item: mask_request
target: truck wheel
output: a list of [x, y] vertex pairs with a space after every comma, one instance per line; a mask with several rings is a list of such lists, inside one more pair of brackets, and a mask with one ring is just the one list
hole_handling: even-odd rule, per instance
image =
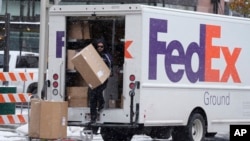
[[101, 134], [104, 141], [131, 141], [131, 140], [133, 136], [134, 135], [130, 133], [125, 131], [126, 129], [125, 130], [119, 129], [114, 129], [106, 127], [102, 127], [101, 130]]
[[33, 98], [39, 98], [37, 92], [37, 88], [35, 88], [31, 91], [32, 97]]
[[31, 95], [37, 95], [37, 88], [34, 88], [31, 93], [33, 94]]
[[206, 132], [205, 120], [204, 119], [199, 113], [196, 113], [192, 114], [188, 122], [188, 125], [183, 127], [176, 127], [173, 132], [172, 135], [173, 141], [204, 141]]

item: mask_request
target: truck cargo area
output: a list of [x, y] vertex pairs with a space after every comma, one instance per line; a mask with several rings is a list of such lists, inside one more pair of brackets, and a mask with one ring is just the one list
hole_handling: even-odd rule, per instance
[[[92, 15], [94, 16], [71, 17], [67, 17], [67, 28], [66, 43], [67, 55], [66, 76], [66, 84], [65, 95], [65, 100], [69, 101], [69, 107], [74, 108], [85, 107], [85, 109], [89, 107], [88, 98], [89, 100], [89, 96], [88, 89], [86, 95], [81, 98], [72, 96], [83, 92], [81, 87], [87, 87], [83, 79], [79, 73], [74, 67], [70, 59], [78, 52], [88, 45], [92, 43], [95, 39], [102, 38], [106, 41], [108, 51], [111, 55], [113, 59], [112, 74], [108, 80], [108, 84], [106, 89], [104, 93], [105, 105], [105, 109], [119, 109], [123, 108], [122, 101], [123, 74], [124, 50], [125, 19], [125, 16], [100, 16]], [[88, 118], [89, 115], [82, 117]], [[77, 94], [72, 94], [72, 90], [73, 88], [73, 93]], [[69, 96], [71, 97], [69, 100]]]

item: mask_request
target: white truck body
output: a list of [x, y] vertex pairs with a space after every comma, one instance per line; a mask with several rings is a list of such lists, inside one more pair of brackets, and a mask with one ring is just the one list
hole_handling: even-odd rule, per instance
[[[16, 87], [16, 92], [19, 93], [31, 93], [36, 94], [37, 92], [38, 74], [38, 65], [39, 55], [38, 53], [23, 51], [20, 54], [20, 51], [9, 51], [9, 72], [19, 73], [22, 72], [33, 73], [33, 78], [32, 80], [22, 81], [8, 81], [8, 86], [11, 86]], [[4, 51], [0, 51], [0, 71], [3, 71]]]
[[[59, 78], [58, 95], [53, 94], [53, 86], [47, 87], [47, 99], [61, 101], [65, 100], [66, 78], [65, 80], [66, 67], [66, 54], [68, 37], [66, 28], [68, 19], [72, 18], [83, 19], [87, 17], [93, 21], [99, 17], [123, 17], [125, 21], [124, 24], [124, 55], [122, 88], [123, 108], [107, 108], [101, 113], [98, 122], [100, 126], [106, 129], [105, 124], [114, 124], [117, 126], [127, 124], [134, 124], [142, 126], [149, 129], [159, 131], [160, 127], [189, 127], [189, 123], [195, 113], [201, 115], [204, 120], [206, 133], [229, 132], [229, 125], [234, 124], [250, 124], [250, 76], [248, 63], [250, 48], [250, 32], [246, 29], [250, 29], [250, 20], [241, 18], [187, 11], [141, 5], [58, 5], [51, 8], [49, 14], [49, 32], [48, 79], [52, 85], [53, 79], [53, 74], [59, 74]], [[69, 121], [78, 121], [81, 123], [88, 123], [89, 107], [84, 108], [69, 108]], [[128, 87], [131, 82], [129, 78], [132, 73], [135, 77], [135, 82], [138, 84], [134, 91]], [[173, 138], [177, 140], [179, 134], [174, 131], [180, 128], [173, 128]], [[133, 103], [131, 110], [131, 92], [134, 92]], [[204, 137], [192, 139], [198, 141]], [[148, 134], [153, 136], [150, 131]]]

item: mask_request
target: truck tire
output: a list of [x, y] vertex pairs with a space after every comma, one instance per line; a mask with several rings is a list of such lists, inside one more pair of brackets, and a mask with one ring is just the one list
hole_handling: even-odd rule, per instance
[[172, 133], [172, 137], [173, 141], [204, 141], [206, 132], [206, 128], [205, 121], [202, 115], [198, 113], [193, 113], [189, 119], [188, 124], [189, 125], [182, 127], [176, 127]]
[[101, 134], [104, 141], [131, 141], [131, 140], [133, 136], [134, 135], [130, 133], [129, 130], [123, 129], [119, 129], [106, 127], [102, 127], [101, 130]]
[[31, 93], [33, 94], [31, 95], [37, 95], [37, 88], [34, 88]]
[[37, 90], [38, 88], [37, 83], [33, 83], [31, 84], [30, 84], [27, 90], [27, 92], [33, 94], [31, 95], [36, 96], [38, 91]]

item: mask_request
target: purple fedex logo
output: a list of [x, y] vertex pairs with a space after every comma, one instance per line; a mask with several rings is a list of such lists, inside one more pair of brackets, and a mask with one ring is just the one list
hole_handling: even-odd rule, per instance
[[65, 35], [63, 34], [65, 34], [64, 31], [57, 31], [56, 34], [56, 58], [62, 58], [62, 50], [64, 46], [64, 42], [63, 39]]
[[[216, 45], [212, 45], [212, 38], [220, 38], [221, 34], [221, 26], [212, 25], [200, 24], [200, 30], [199, 43], [195, 42], [190, 42], [185, 51], [181, 41], [176, 40], [170, 41], [158, 41], [157, 36], [158, 32], [164, 33], [168, 33], [168, 21], [166, 20], [150, 18], [150, 22], [149, 45], [149, 67], [148, 80], [156, 80], [157, 78], [157, 62], [157, 55], [165, 55], [165, 69], [166, 75], [170, 81], [175, 82], [179, 82], [182, 78], [185, 73], [188, 79], [192, 83], [196, 83], [197, 81], [204, 82], [228, 82], [229, 78], [231, 77], [234, 83], [242, 83], [238, 73], [237, 69], [235, 65], [239, 56], [241, 51], [241, 47], [236, 47], [230, 50], [228, 46]], [[217, 69], [212, 67], [214, 58], [219, 59], [224, 59], [226, 63], [225, 69]], [[198, 70], [194, 71], [192, 67], [192, 58], [193, 54], [197, 54], [199, 63], [198, 66]], [[180, 65], [184, 66], [184, 69], [173, 70], [171, 65]], [[173, 51], [178, 52], [178, 55], [173, 55]], [[222, 52], [223, 56], [221, 54]]]

